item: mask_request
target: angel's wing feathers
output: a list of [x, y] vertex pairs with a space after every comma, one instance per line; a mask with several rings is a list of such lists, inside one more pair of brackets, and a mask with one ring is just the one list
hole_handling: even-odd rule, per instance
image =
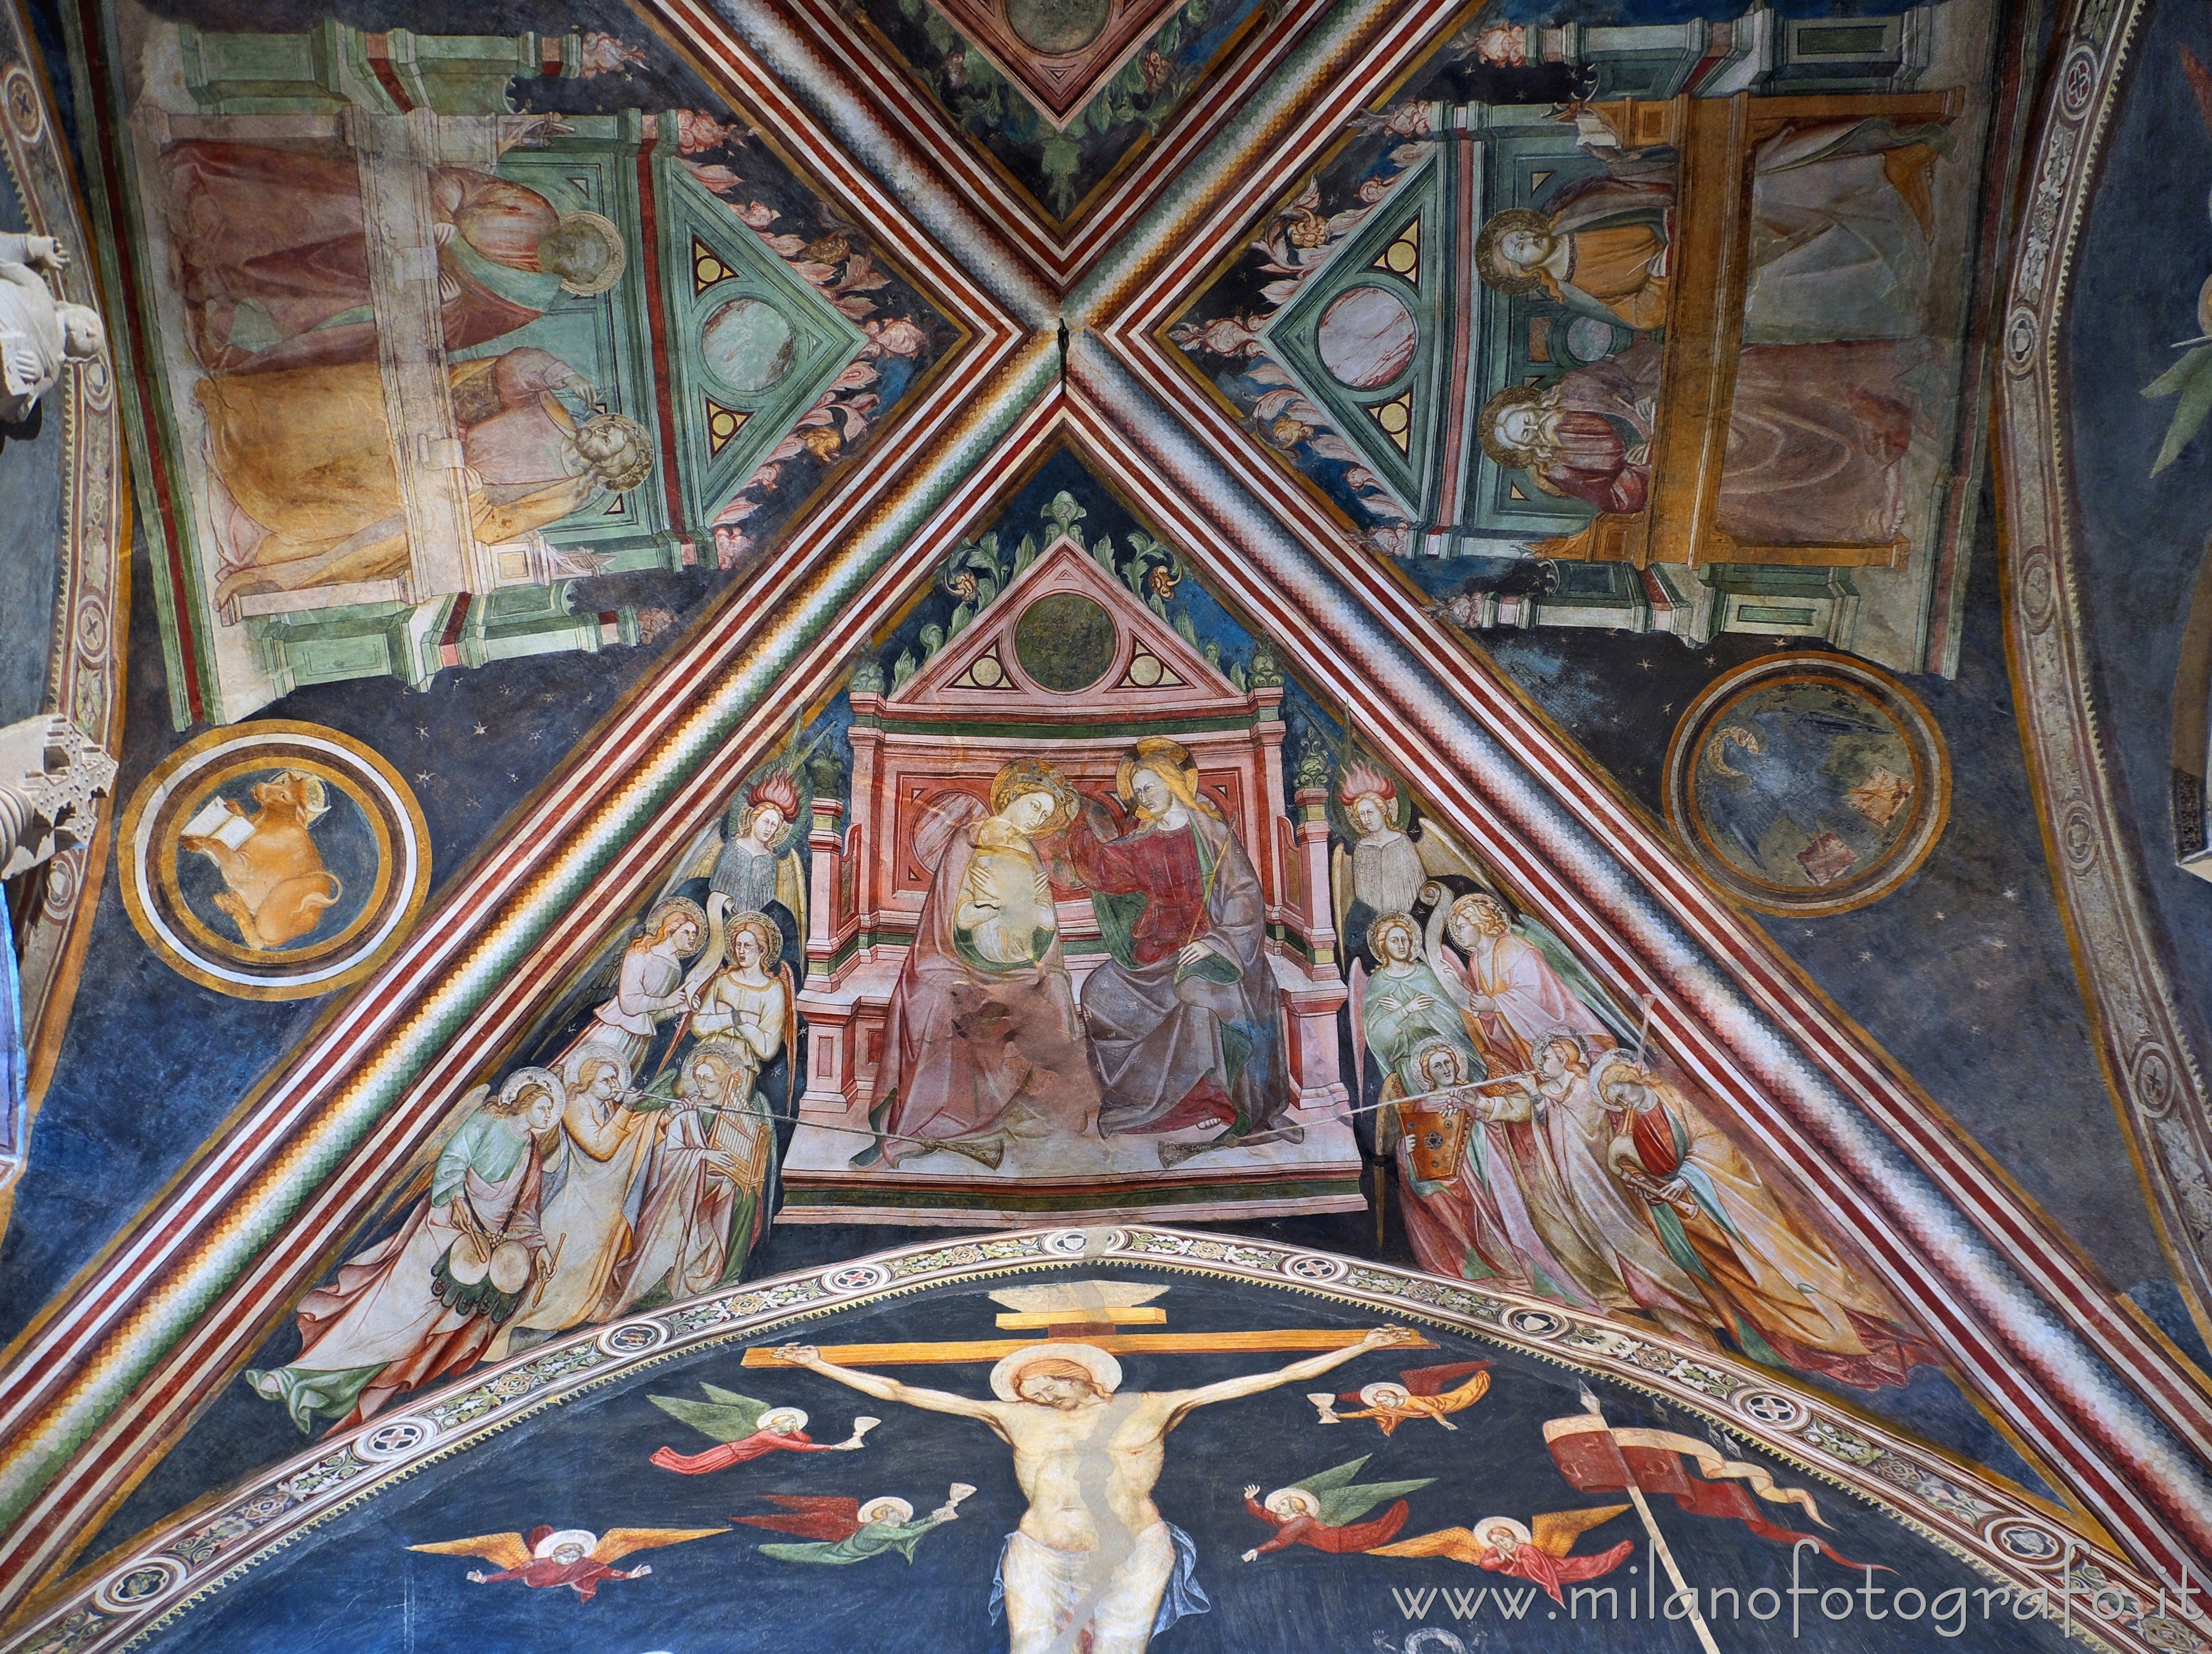
[[791, 940], [803, 953], [808, 933], [808, 878], [797, 848], [788, 848], [778, 860], [776, 870], [775, 899], [793, 914], [798, 933]]
[[1604, 1022], [1618, 1040], [1630, 1045], [1637, 1039], [1637, 1023], [1553, 933], [1539, 921], [1524, 914], [1516, 927], [1527, 940], [1535, 946], [1573, 994]]
[[1381, 1503], [1397, 1499], [1432, 1483], [1434, 1477], [1393, 1481], [1351, 1485], [1316, 1494], [1322, 1522], [1334, 1527], [1342, 1527], [1352, 1523]]
[[1304, 1478], [1293, 1485], [1304, 1489], [1318, 1497], [1347, 1486], [1371, 1456], [1363, 1456], [1313, 1475]]
[[1423, 1396], [1440, 1396], [1462, 1380], [1477, 1373], [1486, 1373], [1492, 1364], [1486, 1360], [1430, 1365], [1401, 1371], [1400, 1377], [1411, 1394]]
[[419, 1197], [428, 1187], [438, 1160], [448, 1142], [464, 1122], [489, 1096], [491, 1087], [486, 1083], [470, 1088], [448, 1110], [429, 1138], [426, 1140], [389, 1185], [394, 1191], [386, 1206], [404, 1204]]
[[2212, 75], [2186, 46], [2178, 47], [2184, 73], [2194, 94], [2201, 113], [2208, 127], [2212, 127]]
[[1434, 822], [1425, 818], [1418, 824], [1412, 836], [1424, 870], [1431, 879], [1454, 875], [1468, 878], [1486, 889], [1492, 887], [1491, 880], [1457, 842]]
[[688, 880], [711, 877], [726, 842], [720, 823], [715, 822], [702, 830], [665, 894], [672, 892], [675, 887]]
[[858, 1519], [859, 1500], [850, 1497], [768, 1494], [762, 1497], [785, 1508], [781, 1513], [734, 1517], [733, 1522], [793, 1535], [802, 1538], [835, 1542], [853, 1536], [862, 1525]]
[[[717, 1400], [702, 1402], [685, 1398], [653, 1396], [648, 1398], [666, 1414], [719, 1443], [739, 1441], [757, 1431], [759, 1420], [769, 1410], [767, 1403], [725, 1392], [714, 1392]], [[726, 1402], [719, 1397], [730, 1396]]]
[[1374, 1555], [1417, 1557], [1443, 1557], [1469, 1564], [1477, 1564], [1486, 1550], [1469, 1529], [1462, 1527], [1440, 1530], [1374, 1548], [1367, 1554]]
[[730, 1531], [726, 1527], [692, 1529], [632, 1528], [609, 1529], [592, 1554], [592, 1560], [610, 1566], [634, 1552], [653, 1549], [719, 1535]]
[[407, 1548], [413, 1551], [442, 1554], [476, 1557], [503, 1571], [521, 1568], [532, 1560], [530, 1548], [520, 1534], [510, 1532], [445, 1542], [420, 1544]]
[[765, 1409], [769, 1404], [709, 1383], [702, 1383], [701, 1388], [710, 1400], [726, 1406], [753, 1408]]
[[1535, 1545], [1556, 1557], [1565, 1557], [1583, 1533], [1614, 1517], [1631, 1508], [1626, 1504], [1540, 1514], [1531, 1517], [1530, 1532]]

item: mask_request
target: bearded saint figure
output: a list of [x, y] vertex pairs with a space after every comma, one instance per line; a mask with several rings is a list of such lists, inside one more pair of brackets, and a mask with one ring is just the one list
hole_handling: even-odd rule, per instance
[[[380, 368], [374, 362], [204, 378], [193, 388], [207, 423], [205, 442], [224, 570], [217, 598], [394, 578], [410, 568], [410, 543], [403, 480], [394, 461]], [[598, 408], [595, 392], [567, 363], [532, 346], [451, 365], [444, 371], [470, 485], [466, 501], [471, 535], [480, 545], [527, 543], [604, 491], [628, 492], [652, 473], [653, 440], [634, 419]], [[590, 409], [580, 414], [556, 393], [572, 392]]]
[[[232, 142], [187, 140], [169, 146], [159, 159], [168, 185], [167, 222], [178, 260], [188, 338], [209, 373], [255, 373], [376, 361], [378, 338], [359, 165], [350, 155], [328, 156]], [[621, 277], [628, 253], [619, 229], [599, 213], [560, 211], [540, 192], [516, 181], [463, 167], [434, 167], [427, 176], [445, 347], [454, 353], [536, 322], [565, 294], [605, 293]]]
[[[1744, 544], [1887, 544], [1897, 540], [1904, 520], [1902, 468], [1920, 399], [1905, 379], [1927, 354], [1919, 341], [1746, 345], [1740, 354], [1718, 494], [1717, 526]], [[1651, 492], [1650, 452], [1662, 386], [1662, 346], [1646, 338], [1615, 356], [1567, 373], [1548, 386], [1510, 386], [1492, 396], [1477, 417], [1485, 453], [1502, 469], [1525, 471], [1543, 491], [1583, 501], [1603, 514], [1630, 514], [1644, 511]]]

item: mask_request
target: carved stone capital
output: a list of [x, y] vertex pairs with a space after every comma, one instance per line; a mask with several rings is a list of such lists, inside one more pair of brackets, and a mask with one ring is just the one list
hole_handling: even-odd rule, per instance
[[46, 714], [0, 729], [0, 878], [12, 878], [50, 859], [57, 851], [81, 847], [90, 840], [96, 819], [96, 800], [112, 788], [117, 771], [116, 760], [64, 717]]

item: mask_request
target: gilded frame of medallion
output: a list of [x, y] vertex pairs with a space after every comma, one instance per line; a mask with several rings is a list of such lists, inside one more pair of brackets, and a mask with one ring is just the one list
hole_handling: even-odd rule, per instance
[[[200, 985], [234, 997], [276, 1001], [319, 996], [350, 986], [372, 972], [402, 944], [428, 898], [432, 873], [428, 826], [412, 793], [393, 765], [366, 744], [322, 726], [283, 720], [258, 720], [211, 729], [178, 747], [145, 776], [125, 807], [117, 836], [117, 870], [124, 907], [140, 937], [166, 965]], [[366, 820], [379, 860], [374, 882], [367, 898], [337, 934], [282, 953], [246, 948], [216, 932], [186, 900], [175, 871], [177, 817], [213, 799], [228, 777], [276, 768], [302, 769], [343, 789]], [[350, 946], [355, 951], [335, 969], [309, 969]], [[269, 974], [222, 969], [224, 959], [246, 968], [267, 962]], [[157, 844], [167, 853], [149, 858], [147, 851]]]
[[[1705, 880], [1729, 900], [1757, 911], [1786, 916], [1822, 916], [1852, 911], [1880, 901], [1909, 881], [1931, 854], [1949, 821], [1951, 765], [1939, 726], [1921, 701], [1889, 673], [1840, 655], [1795, 655], [1754, 660], [1715, 678], [1685, 709], [1671, 737], [1662, 771], [1666, 820], [1686, 858]], [[1911, 756], [1915, 817], [1893, 845], [1881, 854], [1869, 873], [1832, 887], [1815, 885], [1802, 894], [1742, 873], [1715, 845], [1696, 801], [1695, 769], [1703, 758], [1711, 727], [1727, 709], [1761, 688], [1839, 680], [1873, 702], [1895, 723]]]

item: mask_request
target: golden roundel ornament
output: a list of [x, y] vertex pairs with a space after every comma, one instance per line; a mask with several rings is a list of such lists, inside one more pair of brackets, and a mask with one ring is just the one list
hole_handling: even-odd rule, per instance
[[172, 967], [199, 984], [240, 998], [286, 1000], [321, 995], [359, 981], [392, 952], [418, 915], [428, 894], [431, 861], [428, 829], [415, 798], [394, 768], [361, 741], [318, 725], [267, 720], [210, 731], [179, 747], [142, 781], [125, 810], [118, 836], [118, 869], [125, 907], [142, 939]]

